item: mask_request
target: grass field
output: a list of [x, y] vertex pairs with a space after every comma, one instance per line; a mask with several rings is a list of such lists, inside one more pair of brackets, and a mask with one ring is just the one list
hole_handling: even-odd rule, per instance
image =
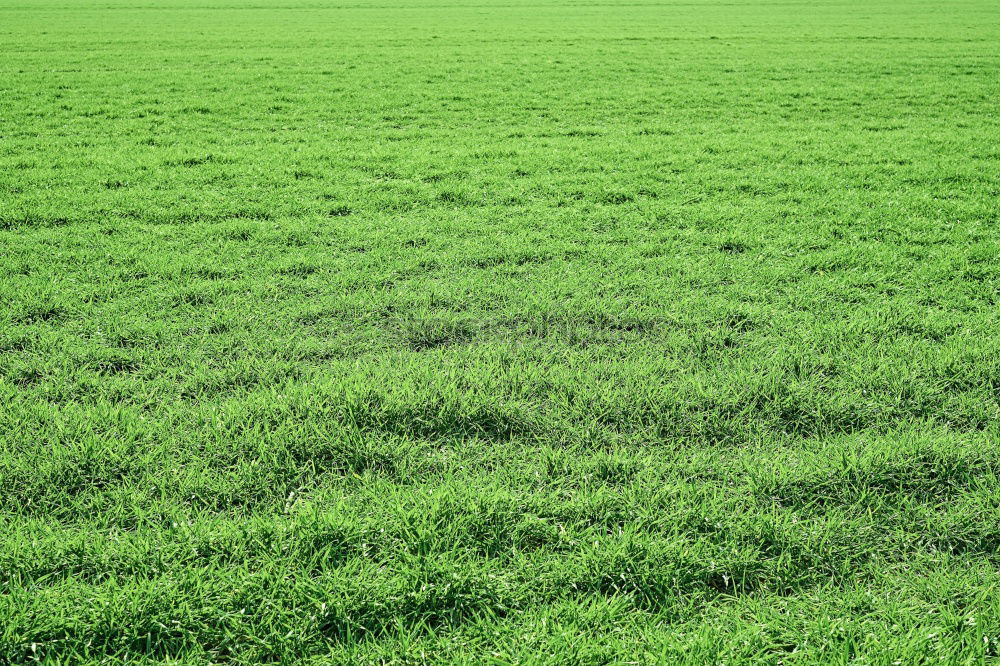
[[1000, 653], [1000, 4], [993, 1], [623, 2], [420, 0], [0, 0], [0, 664], [97, 662], [863, 664], [983, 664]]

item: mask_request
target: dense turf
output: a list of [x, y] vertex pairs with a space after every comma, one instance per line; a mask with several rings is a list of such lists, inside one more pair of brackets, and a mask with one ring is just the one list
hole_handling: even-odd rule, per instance
[[1000, 653], [1000, 117], [1000, 5], [994, 2], [501, 2], [165, 0], [0, 0], [0, 663], [97, 661], [641, 663], [978, 663]]

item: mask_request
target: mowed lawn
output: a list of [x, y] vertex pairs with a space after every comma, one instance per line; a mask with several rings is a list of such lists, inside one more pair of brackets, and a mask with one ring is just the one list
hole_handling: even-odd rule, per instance
[[1000, 655], [1000, 4], [989, 0], [591, 2], [562, 0], [0, 0], [0, 663], [366, 663], [975, 664]]

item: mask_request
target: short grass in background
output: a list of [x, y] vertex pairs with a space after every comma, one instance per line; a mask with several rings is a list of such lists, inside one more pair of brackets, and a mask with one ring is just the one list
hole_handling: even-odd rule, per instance
[[331, 0], [0, 0], [0, 662], [101, 663], [859, 663], [982, 663], [1000, 653], [1000, 117], [1000, 5], [990, 1], [650, 2]]

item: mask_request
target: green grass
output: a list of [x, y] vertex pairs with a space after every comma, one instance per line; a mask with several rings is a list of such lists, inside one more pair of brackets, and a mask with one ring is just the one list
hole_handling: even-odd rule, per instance
[[655, 2], [226, 0], [0, 0], [0, 662], [572, 663], [977, 664], [1000, 655], [1000, 4], [991, 1]]

